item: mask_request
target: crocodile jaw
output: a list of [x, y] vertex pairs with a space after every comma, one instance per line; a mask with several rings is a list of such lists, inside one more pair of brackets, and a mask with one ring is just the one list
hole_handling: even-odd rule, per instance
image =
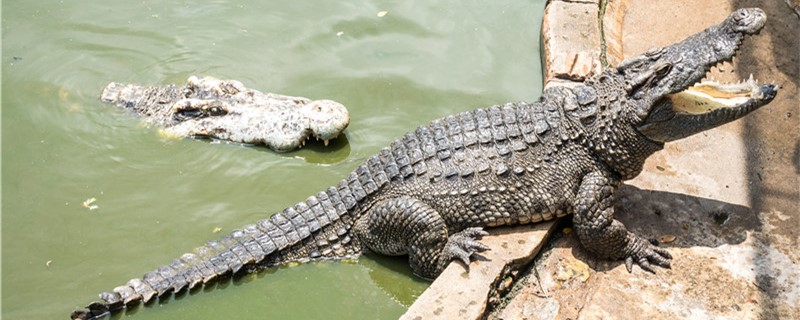
[[751, 99], [763, 99], [764, 95], [758, 82], [754, 80], [751, 74], [749, 79], [735, 84], [723, 84], [713, 81], [703, 81], [700, 83], [692, 86], [681, 92], [667, 96], [673, 102], [673, 109], [676, 113], [683, 114], [697, 115], [707, 113], [716, 109], [729, 108], [734, 108], [744, 104]]
[[655, 108], [644, 122], [637, 129], [649, 139], [658, 142], [667, 142], [677, 140], [721, 125], [738, 119], [768, 103], [774, 98], [777, 92], [777, 86], [773, 84], [759, 84], [751, 75], [748, 80], [734, 84], [723, 84], [711, 81], [705, 81], [694, 85], [681, 92], [667, 95]]

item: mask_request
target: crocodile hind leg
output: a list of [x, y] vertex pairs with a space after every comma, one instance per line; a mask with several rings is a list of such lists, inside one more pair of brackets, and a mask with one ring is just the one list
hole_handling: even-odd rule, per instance
[[614, 207], [619, 180], [612, 178], [610, 174], [598, 171], [590, 173], [583, 178], [575, 204], [575, 213], [573, 219], [577, 235], [583, 246], [592, 252], [604, 258], [615, 260], [624, 259], [628, 271], [632, 272], [632, 266], [634, 262], [646, 271], [653, 272], [652, 264], [669, 269], [671, 256], [665, 249], [657, 247], [646, 240], [628, 231], [622, 223], [613, 219]]
[[475, 240], [486, 233], [480, 228], [469, 228], [450, 235], [445, 222], [438, 212], [426, 204], [416, 199], [410, 198], [393, 198], [379, 201], [364, 215], [359, 219], [355, 226], [356, 234], [363, 245], [375, 252], [387, 255], [401, 255], [408, 254], [410, 266], [415, 274], [423, 278], [432, 279], [438, 276], [452, 259], [459, 259], [468, 265], [470, 257], [473, 253], [488, 250], [489, 248]]

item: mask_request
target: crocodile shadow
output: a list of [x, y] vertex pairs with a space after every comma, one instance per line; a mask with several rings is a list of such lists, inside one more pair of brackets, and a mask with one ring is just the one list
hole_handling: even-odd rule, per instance
[[[657, 240], [668, 239], [673, 241], [661, 241], [660, 246], [665, 248], [716, 247], [739, 244], [746, 240], [748, 232], [760, 230], [760, 221], [755, 211], [749, 207], [697, 196], [664, 191], [647, 190], [624, 184], [620, 189], [620, 198], [615, 207], [615, 217], [631, 231], [644, 237]], [[562, 233], [558, 232], [549, 242], [550, 248], [543, 249], [542, 253], [551, 248], [570, 248], [573, 256], [587, 263], [597, 272], [603, 272], [622, 267], [624, 261], [614, 261], [598, 260], [581, 246], [577, 245], [578, 241], [574, 233], [567, 234], [568, 241], [555, 241]], [[563, 220], [564, 227], [571, 227], [572, 220], [568, 217]]]

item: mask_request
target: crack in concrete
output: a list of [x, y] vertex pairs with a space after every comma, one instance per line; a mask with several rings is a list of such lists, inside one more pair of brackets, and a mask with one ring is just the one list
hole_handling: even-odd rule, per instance
[[604, 69], [608, 68], [609, 65], [607, 61], [607, 47], [604, 26], [604, 18], [608, 0], [601, 0], [599, 3], [598, 20], [598, 24], [600, 36], [600, 56], [599, 56], [602, 68]]

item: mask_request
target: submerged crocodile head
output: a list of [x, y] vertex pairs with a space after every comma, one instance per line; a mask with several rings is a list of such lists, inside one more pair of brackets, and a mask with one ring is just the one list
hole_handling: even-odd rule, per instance
[[735, 120], [768, 103], [775, 97], [777, 89], [775, 85], [758, 83], [751, 78], [737, 84], [725, 84], [703, 80], [707, 72], [713, 67], [723, 62], [732, 60], [745, 36], [759, 32], [766, 23], [766, 15], [760, 8], [749, 8], [736, 10], [723, 22], [668, 47], [652, 49], [645, 54], [626, 59], [615, 70], [623, 76], [628, 99], [634, 102], [635, 113], [639, 121], [635, 128], [650, 140], [657, 142], [667, 142], [683, 138]]
[[185, 87], [168, 86], [162, 87], [148, 87], [128, 84], [110, 83], [102, 93], [101, 99], [106, 102], [113, 103], [131, 110], [145, 118], [148, 122], [158, 125], [168, 134], [183, 137], [204, 137], [250, 144], [263, 144], [279, 152], [289, 151], [304, 145], [306, 140], [313, 137], [326, 143], [338, 136], [349, 125], [349, 115], [345, 106], [330, 100], [312, 100], [301, 97], [286, 96], [272, 93], [264, 93], [246, 88], [241, 82], [234, 80], [220, 80], [208, 77], [200, 78], [192, 76], [188, 79]]

